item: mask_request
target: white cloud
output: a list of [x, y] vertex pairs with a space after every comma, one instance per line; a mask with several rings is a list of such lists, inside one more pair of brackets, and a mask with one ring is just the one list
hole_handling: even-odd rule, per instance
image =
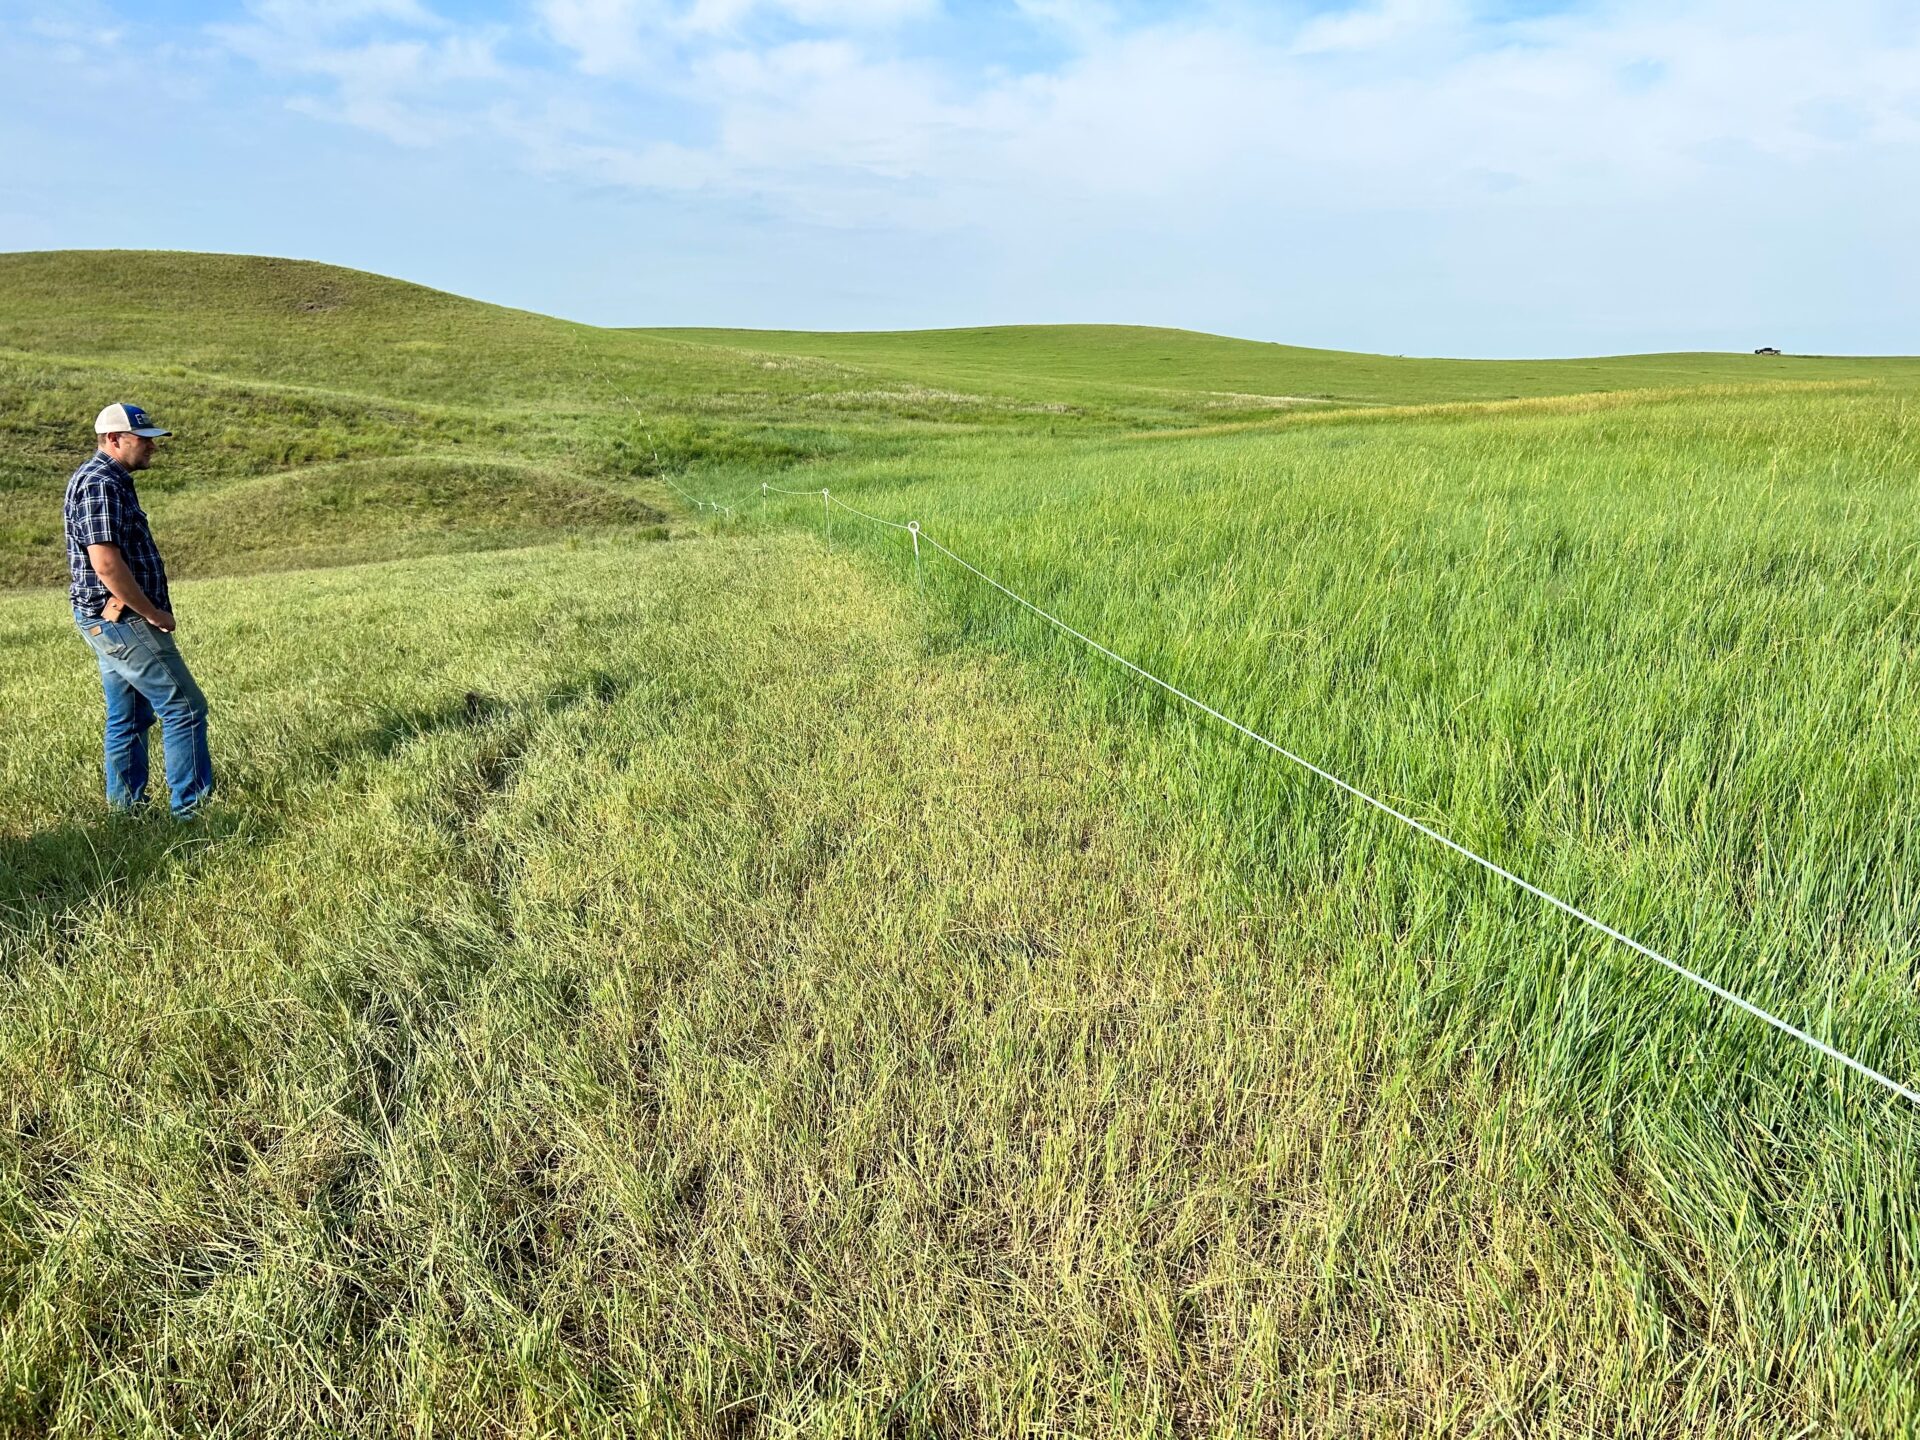
[[1300, 27], [1287, 51], [1296, 56], [1375, 50], [1457, 32], [1471, 24], [1470, 14], [1455, 0], [1383, 0], [1377, 4], [1316, 15]]
[[1913, 147], [1920, 139], [1920, 18], [1901, 0], [1835, 0], [1815, 13], [1794, 0], [1614, 0], [1600, 8], [1495, 24], [1476, 17], [1466, 0], [1380, 0], [1291, 22], [1236, 23], [1229, 9], [1130, 26], [1098, 0], [1016, 0], [1030, 21], [1069, 41], [1071, 56], [1045, 73], [1011, 74], [985, 60], [969, 66], [905, 48], [900, 22], [935, 17], [936, 0], [539, 0], [528, 20], [586, 73], [610, 81], [580, 97], [568, 76], [505, 66], [493, 37], [467, 37], [412, 0], [256, 0], [251, 24], [222, 31], [228, 43], [264, 65], [329, 83], [303, 101], [312, 111], [419, 145], [480, 132], [514, 147], [532, 170], [636, 189], [737, 196], [807, 222], [926, 230], [1072, 231], [1094, 224], [1140, 228], [1270, 226], [1302, 213], [1358, 215], [1652, 201], [1696, 206], [1718, 176], [1852, 159], [1865, 147]]
[[[1920, 27], [1890, 0], [1839, 0], [1816, 13], [1784, 0], [1619, 3], [1605, 9], [1490, 27], [1456, 0], [1389, 0], [1303, 21], [1290, 33], [1244, 29], [1216, 16], [1131, 28], [1076, 0], [1023, 0], [1032, 15], [1070, 26], [1077, 52], [1047, 74], [966, 73], [929, 56], [902, 54], [856, 24], [904, 14], [906, 0], [706, 0], [676, 8], [634, 0], [545, 0], [546, 23], [597, 74], [622, 74], [645, 56], [639, 87], [672, 99], [709, 139], [675, 155], [674, 174], [698, 168], [707, 186], [782, 197], [806, 211], [834, 210], [833, 187], [862, 198], [876, 179], [917, 180], [946, 191], [956, 216], [990, 201], [1121, 205], [1235, 183], [1241, 192], [1283, 191], [1302, 204], [1418, 204], [1443, 202], [1472, 177], [1498, 176], [1509, 191], [1554, 194], [1610, 183], [1639, 191], [1689, 184], [1736, 144], [1763, 158], [1801, 160], [1861, 143], [1912, 144], [1920, 115]], [[774, 13], [836, 22], [817, 40], [754, 44], [725, 32]], [[659, 137], [623, 137], [609, 105], [597, 149], [645, 154]]]
[[821, 31], [880, 32], [938, 11], [940, 0], [537, 0], [534, 14], [549, 39], [572, 54], [581, 73], [597, 76], [636, 75], [661, 83], [670, 81], [669, 67], [698, 57], [709, 45], [738, 43], [766, 25], [783, 25]]
[[931, 14], [939, 8], [938, 0], [694, 0], [678, 22], [680, 28], [689, 33], [736, 32], [758, 18], [777, 18], [816, 28], [841, 27], [856, 30], [883, 29]]
[[540, 0], [536, 15], [551, 40], [574, 54], [577, 67], [585, 74], [597, 76], [651, 70], [666, 57], [668, 48], [662, 37], [667, 30], [668, 11], [652, 0]]
[[252, 0], [245, 22], [208, 26], [208, 34], [220, 45], [271, 74], [328, 82], [329, 92], [293, 94], [287, 103], [298, 112], [371, 130], [399, 144], [422, 148], [459, 139], [466, 130], [471, 87], [505, 84], [513, 78], [495, 53], [502, 36], [497, 30], [471, 31], [455, 26], [413, 0]]

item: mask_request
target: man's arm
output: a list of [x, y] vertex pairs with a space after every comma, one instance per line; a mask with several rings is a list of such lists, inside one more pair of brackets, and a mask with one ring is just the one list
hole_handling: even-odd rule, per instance
[[135, 579], [118, 546], [110, 543], [95, 543], [86, 546], [89, 564], [112, 595], [159, 630], [169, 633], [176, 628], [172, 613], [153, 604]]

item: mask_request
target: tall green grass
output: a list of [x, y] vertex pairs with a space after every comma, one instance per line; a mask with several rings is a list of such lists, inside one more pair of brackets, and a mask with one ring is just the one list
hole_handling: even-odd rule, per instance
[[[1645, 395], [1629, 404], [1289, 424], [1255, 435], [977, 448], [819, 472], [838, 496], [892, 519], [913, 519], [991, 574], [1152, 671], [1522, 875], [1911, 1084], [1920, 1074], [1912, 959], [1920, 933], [1916, 803], [1920, 556], [1909, 522], [1920, 441], [1908, 392]], [[1464, 1074], [1508, 1096], [1476, 1143], [1508, 1145], [1557, 1173], [1560, 1202], [1644, 1288], [1648, 1325], [1684, 1375], [1730, 1342], [1757, 1347], [1726, 1381], [1735, 1393], [1788, 1380], [1849, 1426], [1872, 1431], [1915, 1414], [1910, 1259], [1920, 1229], [1910, 1107], [1180, 707], [934, 556], [924, 583], [958, 635], [1008, 649], [1068, 677], [1106, 724], [1157, 735], [1186, 813], [1198, 813], [1249, 909], [1304, 906], [1339, 917], [1327, 945], [1375, 966], [1339, 1004], [1367, 1006], [1387, 974], [1396, 1009], [1383, 1081], [1444, 1107]], [[903, 537], [840, 516], [836, 534], [905, 576]], [[791, 523], [818, 525], [813, 504], [789, 501]]]

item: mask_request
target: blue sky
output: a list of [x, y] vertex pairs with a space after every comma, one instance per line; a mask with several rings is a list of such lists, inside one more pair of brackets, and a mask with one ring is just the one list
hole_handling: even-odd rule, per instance
[[0, 249], [147, 247], [266, 253], [327, 260], [591, 322], [865, 329], [1064, 320], [1166, 324], [1297, 343], [1410, 354], [1535, 355], [1780, 345], [1799, 352], [1920, 353], [1920, 5], [1910, 0], [1672, 0], [1151, 4], [1144, 0], [482, 0], [0, 0]]

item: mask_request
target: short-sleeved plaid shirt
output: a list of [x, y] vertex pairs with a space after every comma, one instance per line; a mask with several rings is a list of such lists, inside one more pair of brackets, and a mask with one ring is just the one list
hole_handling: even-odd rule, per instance
[[65, 497], [65, 531], [71, 578], [70, 595], [75, 611], [87, 617], [98, 616], [111, 594], [89, 563], [86, 547], [91, 544], [116, 544], [133, 576], [150, 600], [162, 609], [171, 609], [164, 567], [129, 472], [104, 452], [97, 452], [71, 474]]

